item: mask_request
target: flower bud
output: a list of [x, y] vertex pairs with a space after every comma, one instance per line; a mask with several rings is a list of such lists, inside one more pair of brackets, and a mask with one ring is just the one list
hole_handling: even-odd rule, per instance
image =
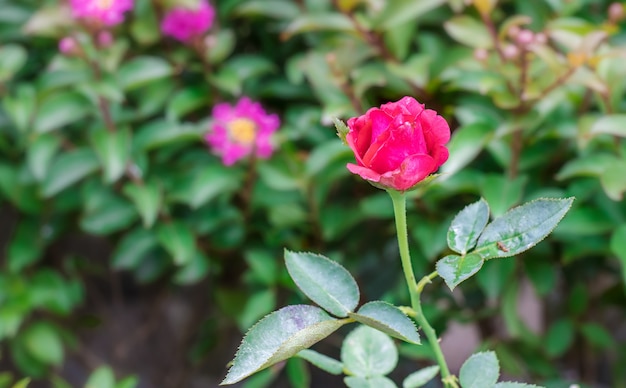
[[521, 46], [525, 46], [533, 42], [535, 37], [534, 33], [531, 31], [526, 29], [522, 29], [517, 35], [515, 39], [517, 43]]
[[113, 41], [113, 36], [110, 31], [104, 30], [98, 33], [96, 38], [97, 42], [97, 45], [101, 48], [106, 48], [112, 45]]
[[514, 40], [516, 39], [521, 30], [519, 26], [517, 25], [512, 25], [507, 31], [507, 33], [508, 37]]
[[63, 38], [59, 41], [58, 48], [61, 53], [67, 56], [71, 56], [76, 55], [79, 51], [78, 43], [75, 38], [71, 36], [68, 36]]
[[346, 122], [349, 129], [345, 140], [355, 154], [356, 163], [346, 165], [349, 171], [360, 176], [377, 187], [402, 191], [410, 190], [437, 170], [448, 158], [449, 154], [446, 145], [450, 138], [450, 129], [448, 123], [436, 111], [427, 109], [413, 98], [407, 96], [398, 101], [384, 104], [377, 108], [371, 108], [363, 115], [351, 118]]
[[614, 2], [609, 6], [608, 13], [609, 20], [614, 23], [618, 22], [624, 19], [625, 13], [624, 6], [620, 3]]
[[507, 59], [512, 59], [516, 58], [519, 54], [519, 48], [516, 46], [511, 44], [507, 44], [502, 50], [503, 56]]
[[482, 48], [477, 48], [476, 50], [475, 48], [473, 55], [475, 59], [482, 62], [488, 59], [488, 52], [486, 49]]

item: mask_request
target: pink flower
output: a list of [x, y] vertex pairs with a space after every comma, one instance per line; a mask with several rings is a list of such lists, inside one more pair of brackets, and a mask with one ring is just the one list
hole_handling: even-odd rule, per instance
[[75, 18], [87, 20], [110, 26], [122, 23], [124, 18], [123, 14], [133, 8], [133, 0], [70, 0], [73, 15]]
[[214, 120], [206, 139], [214, 154], [221, 156], [223, 164], [229, 166], [253, 153], [258, 157], [264, 159], [269, 158], [274, 150], [271, 140], [271, 136], [280, 127], [280, 120], [276, 114], [267, 114], [260, 104], [252, 101], [246, 97], [242, 97], [235, 106], [226, 103], [221, 103], [214, 106], [212, 114]]
[[203, 35], [211, 26], [215, 16], [215, 12], [212, 6], [205, 0], [199, 0], [197, 7], [195, 9], [181, 6], [175, 7], [169, 10], [166, 14], [161, 24], [161, 29], [164, 35], [172, 37], [182, 42], [188, 42], [192, 39]]
[[59, 50], [62, 54], [70, 56], [76, 54], [78, 51], [78, 45], [75, 38], [71, 36], [66, 36], [60, 40], [58, 46]]
[[371, 108], [364, 115], [349, 119], [347, 123], [349, 130], [346, 136], [346, 141], [354, 153], [357, 164], [348, 163], [347, 167], [352, 173], [356, 174], [380, 187], [403, 191], [408, 190], [437, 170], [448, 158], [448, 151], [445, 145], [450, 140], [450, 129], [446, 121], [434, 111], [426, 109], [412, 97], [405, 97], [398, 101], [384, 104], [379, 108]]

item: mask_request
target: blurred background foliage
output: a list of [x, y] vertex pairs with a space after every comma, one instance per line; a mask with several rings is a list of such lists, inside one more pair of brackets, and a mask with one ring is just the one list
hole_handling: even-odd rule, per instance
[[[282, 260], [283, 248], [321, 252], [343, 263], [357, 278], [366, 297], [406, 303], [393, 226], [393, 212], [387, 195], [348, 173], [344, 165], [354, 158], [336, 136], [331, 120], [364, 113], [368, 108], [409, 94], [441, 114], [451, 123], [450, 159], [427, 191], [414, 193], [409, 203], [409, 227], [416, 274], [425, 274], [445, 252], [445, 232], [453, 214], [483, 196], [497, 216], [518, 203], [543, 196], [576, 196], [575, 207], [548, 240], [516, 260], [493, 260], [474, 278], [452, 293], [436, 284], [425, 291], [427, 312], [444, 338], [453, 323], [475, 328], [480, 346], [496, 349], [505, 375], [558, 388], [577, 382], [596, 387], [626, 387], [626, 205], [622, 199], [626, 186], [626, 35], [623, 5], [600, 0], [393, 0], [213, 0], [217, 19], [200, 45], [185, 45], [160, 35], [159, 24], [164, 5], [160, 0], [136, 0], [124, 23], [114, 28], [112, 45], [101, 47], [73, 21], [63, 1], [0, 0], [0, 197], [2, 257], [0, 279], [0, 387], [8, 387], [29, 376], [33, 387], [91, 386], [96, 387], [170, 387], [217, 386], [243, 333], [257, 320], [279, 306], [304, 301], [287, 276]], [[244, 161], [227, 168], [203, 144], [213, 104], [248, 96], [281, 117], [277, 151], [270, 160]], [[341, 380], [321, 375], [297, 359], [263, 372], [243, 384], [248, 387], [340, 386]], [[58, 41], [69, 33], [79, 39], [85, 57], [59, 54]], [[427, 348], [400, 345], [405, 362], [431, 364]], [[341, 335], [320, 345], [329, 354], [339, 354]], [[450, 356], [463, 344], [447, 344]]]

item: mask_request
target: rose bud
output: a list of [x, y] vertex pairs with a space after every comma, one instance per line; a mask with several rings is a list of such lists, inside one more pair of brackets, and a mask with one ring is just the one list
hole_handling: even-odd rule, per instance
[[450, 129], [444, 118], [438, 115], [436, 111], [427, 109], [412, 97], [405, 97], [398, 101], [384, 104], [379, 108], [371, 108], [364, 115], [349, 119], [347, 123], [349, 130], [346, 136], [346, 141], [354, 153], [357, 164], [348, 163], [347, 169], [380, 188], [404, 191], [411, 189], [439, 168], [448, 158], [448, 149], [444, 146], [450, 140]]

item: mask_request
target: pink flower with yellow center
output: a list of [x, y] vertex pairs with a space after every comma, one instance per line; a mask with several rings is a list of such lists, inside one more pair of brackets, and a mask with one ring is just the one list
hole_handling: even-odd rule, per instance
[[188, 42], [197, 37], [201, 36], [212, 26], [215, 15], [215, 12], [212, 6], [205, 0], [199, 0], [195, 8], [184, 6], [177, 6], [169, 10], [162, 21], [161, 25], [161, 29], [164, 35], [172, 37], [182, 42]]
[[73, 16], [78, 19], [82, 19], [98, 23], [109, 26], [115, 25], [123, 22], [124, 16], [124, 12], [131, 10], [133, 7], [133, 0], [70, 0]]
[[280, 120], [276, 114], [267, 114], [261, 105], [257, 102], [251, 101], [248, 97], [243, 97], [234, 106], [227, 103], [221, 103], [214, 106], [212, 114], [214, 120], [208, 133], [205, 138], [213, 153], [221, 157], [224, 165], [229, 166], [252, 154], [261, 159], [267, 159], [273, 154], [274, 147], [271, 141], [272, 134], [280, 127]]

